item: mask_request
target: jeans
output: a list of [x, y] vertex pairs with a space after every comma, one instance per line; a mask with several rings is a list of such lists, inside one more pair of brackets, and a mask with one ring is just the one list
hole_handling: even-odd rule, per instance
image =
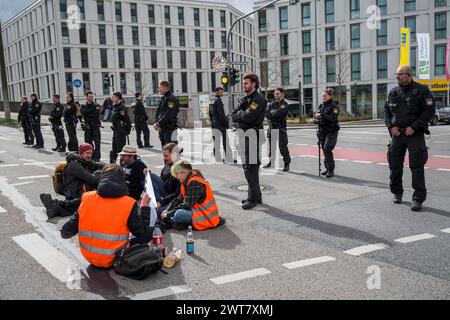
[[160, 177], [153, 173], [150, 174], [153, 187], [156, 200], [158, 201], [163, 197], [167, 196], [167, 192], [164, 188], [164, 183]]
[[192, 211], [190, 210], [181, 209], [177, 210], [172, 218], [172, 221], [175, 223], [186, 224], [191, 225], [192, 223]]
[[104, 111], [103, 121], [105, 122], [109, 121], [110, 114], [111, 110], [109, 108], [104, 110], [105, 112]]

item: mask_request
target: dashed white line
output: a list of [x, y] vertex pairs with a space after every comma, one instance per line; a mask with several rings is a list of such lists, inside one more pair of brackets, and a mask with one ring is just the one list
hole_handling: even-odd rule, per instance
[[[442, 155], [435, 155], [432, 157], [443, 158], [450, 158], [450, 156]], [[448, 143], [447, 141], [446, 143]]]
[[450, 172], [450, 169], [440, 168], [439, 168], [435, 170], [440, 171]]
[[32, 179], [47, 178], [51, 176], [49, 175], [39, 175], [37, 176], [29, 176], [19, 177], [16, 179], [23, 180]]
[[437, 237], [436, 236], [431, 234], [425, 233], [423, 234], [405, 237], [394, 240], [394, 241], [405, 244], [417, 241], [425, 240], [433, 238]]
[[34, 181], [26, 181], [28, 182], [23, 182], [19, 183], [11, 184], [11, 186], [19, 186], [26, 185], [34, 183]]
[[450, 235], [450, 228], [445, 229], [441, 230], [441, 232], [445, 233], [449, 233]]
[[130, 299], [135, 300], [149, 300], [164, 297], [173, 295], [181, 293], [185, 293], [193, 290], [187, 286], [171, 286], [171, 287], [155, 290], [141, 293], [133, 296], [129, 296]]
[[389, 166], [389, 164], [387, 163], [375, 163], [378, 165], [385, 166]]
[[324, 257], [320, 257], [304, 260], [302, 260], [294, 262], [284, 264], [282, 265], [288, 269], [294, 269], [307, 266], [323, 263], [330, 262], [336, 260], [336, 258], [328, 256], [322, 256]]
[[257, 268], [259, 269], [255, 269], [238, 273], [228, 275], [211, 279], [210, 280], [214, 283], [218, 285], [242, 280], [256, 277], [264, 275], [271, 274], [271, 271], [268, 270], [264, 268]]
[[0, 140], [9, 141], [10, 141], [12, 140], [4, 137], [0, 137]]
[[381, 243], [377, 244], [374, 244], [357, 247], [346, 251], [344, 251], [344, 253], [355, 256], [359, 256], [363, 254], [375, 251], [377, 251], [385, 249], [389, 247], [388, 245]]
[[5, 165], [0, 165], [0, 168], [11, 167], [17, 167], [21, 165], [19, 164], [3, 164]]
[[4, 208], [0, 207], [0, 213], [6, 213], [7, 212]]
[[3, 154], [7, 152], [6, 150], [0, 150], [0, 154]]
[[369, 164], [373, 164], [373, 162], [367, 161], [353, 160], [352, 162], [356, 163]]
[[[29, 234], [13, 237], [13, 240], [29, 254], [51, 274], [62, 282], [67, 282], [70, 276], [77, 278], [77, 275], [72, 275], [70, 271], [76, 265], [61, 252], [52, 246], [36, 233]], [[78, 276], [78, 280], [82, 280], [81, 271]]]

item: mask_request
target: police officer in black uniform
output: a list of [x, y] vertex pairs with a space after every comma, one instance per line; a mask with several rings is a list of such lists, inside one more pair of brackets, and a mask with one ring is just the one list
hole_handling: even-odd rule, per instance
[[128, 115], [127, 116], [126, 108], [123, 104], [122, 94], [117, 91], [112, 94], [112, 100], [114, 108], [117, 111], [113, 114], [112, 121], [112, 125], [111, 127], [113, 131], [112, 145], [112, 149], [110, 152], [110, 163], [116, 163], [118, 153], [122, 151], [123, 147], [127, 144], [127, 138], [131, 131], [131, 121]]
[[68, 151], [78, 152], [78, 142], [76, 133], [76, 129], [78, 121], [77, 114], [77, 106], [74, 101], [73, 92], [68, 92], [66, 96], [66, 107], [64, 111], [64, 120], [68, 136]]
[[[138, 92], [135, 94], [136, 102], [133, 108], [134, 118], [135, 122], [135, 126], [137, 141], [138, 148], [142, 149], [143, 148], [154, 148], [150, 143], [150, 133], [147, 122], [149, 118], [148, 117], [143, 103], [142, 102], [142, 94]], [[142, 132], [144, 136], [144, 144], [142, 143], [141, 138]]]
[[100, 119], [100, 108], [98, 104], [94, 100], [94, 96], [92, 91], [88, 91], [86, 94], [86, 104], [81, 106], [81, 113], [83, 117], [84, 123], [82, 127], [84, 131], [85, 143], [88, 143], [94, 146], [94, 150], [93, 159], [94, 162], [99, 162], [101, 157], [101, 153], [100, 149], [101, 145], [101, 137], [100, 128], [101, 124]]
[[326, 170], [320, 173], [330, 179], [334, 176], [335, 164], [333, 151], [337, 143], [338, 133], [340, 127], [338, 119], [339, 113], [339, 107], [333, 100], [334, 89], [328, 88], [323, 92], [322, 97], [323, 102], [319, 107], [318, 111], [315, 115], [315, 121], [319, 128], [318, 136], [319, 142], [325, 156], [324, 162]]
[[170, 91], [170, 83], [165, 80], [161, 80], [158, 87], [159, 93], [163, 96], [160, 101], [155, 117], [155, 121], [154, 128], [159, 132], [159, 136], [161, 143], [162, 147], [171, 142], [177, 143], [176, 131], [178, 127], [179, 129], [178, 122], [179, 102], [177, 97]]
[[64, 131], [62, 123], [62, 118], [64, 110], [63, 106], [60, 102], [60, 97], [57, 93], [52, 96], [53, 104], [52, 109], [50, 113], [49, 120], [52, 126], [52, 130], [54, 134], [56, 142], [56, 147], [51, 149], [54, 151], [65, 152], [66, 148], [66, 143], [64, 135]]
[[[266, 117], [269, 121], [269, 128], [267, 133], [267, 137], [269, 141], [269, 152], [268, 154], [270, 161], [264, 168], [270, 168], [273, 164], [274, 160], [272, 147], [276, 148], [276, 144], [278, 141], [280, 152], [283, 158], [284, 164], [283, 171], [287, 172], [290, 168], [291, 157], [290, 156], [288, 146], [287, 125], [288, 109], [288, 105], [285, 99], [285, 91], [281, 88], [275, 89], [275, 98], [277, 99], [269, 104], [269, 109], [266, 114]], [[278, 130], [278, 134], [272, 134], [274, 130]]]
[[428, 159], [428, 153], [425, 141], [425, 134], [429, 134], [428, 125], [435, 115], [435, 104], [434, 99], [428, 87], [417, 83], [413, 79], [413, 72], [411, 66], [404, 66], [397, 69], [396, 75], [399, 86], [391, 90], [385, 106], [385, 122], [392, 139], [388, 151], [388, 159], [390, 170], [390, 187], [391, 191], [394, 195], [393, 201], [397, 204], [402, 203], [403, 188], [402, 184], [403, 166], [406, 150], [408, 150], [409, 156], [409, 164], [412, 174], [412, 186], [414, 190], [412, 207], [411, 211], [419, 211], [422, 207], [422, 203], [426, 200], [427, 192], [425, 184], [425, 178], [424, 167]]
[[263, 125], [266, 109], [266, 101], [263, 95], [258, 92], [259, 84], [259, 80], [256, 74], [246, 74], [243, 78], [243, 86], [247, 96], [241, 100], [239, 106], [232, 113], [231, 118], [238, 126], [237, 133], [239, 137], [238, 149], [242, 160], [245, 176], [248, 183], [248, 196], [246, 200], [243, 200], [243, 209], [248, 210], [262, 203], [262, 198], [259, 181], [260, 155], [261, 147], [264, 138]]
[[[209, 117], [211, 122], [212, 134], [214, 145], [213, 153], [215, 157], [217, 162], [232, 162], [232, 150], [228, 140], [227, 131], [229, 127], [229, 121], [225, 115], [224, 109], [224, 105], [221, 99], [223, 96], [224, 92], [223, 88], [219, 87], [215, 89], [215, 96], [211, 102], [209, 109]], [[225, 159], [222, 160], [221, 156], [220, 147], [220, 140], [222, 139], [225, 156]]]
[[35, 148], [40, 149], [44, 148], [44, 142], [40, 126], [42, 105], [39, 101], [37, 96], [34, 92], [30, 95], [31, 99], [31, 105], [30, 114], [31, 118], [32, 130], [36, 139], [36, 144], [31, 147]]
[[32, 125], [30, 113], [30, 105], [26, 96], [21, 97], [21, 106], [19, 110], [18, 117], [18, 121], [21, 125], [23, 129], [25, 141], [23, 144], [26, 145], [33, 145], [34, 143], [34, 136], [32, 130]]

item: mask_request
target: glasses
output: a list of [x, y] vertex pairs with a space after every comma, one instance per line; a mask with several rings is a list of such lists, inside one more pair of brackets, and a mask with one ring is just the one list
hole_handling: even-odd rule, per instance
[[409, 73], [395, 73], [395, 76], [398, 76], [409, 75]]

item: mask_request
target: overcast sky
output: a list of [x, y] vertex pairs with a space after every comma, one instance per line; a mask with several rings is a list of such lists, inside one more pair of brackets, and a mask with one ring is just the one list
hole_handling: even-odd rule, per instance
[[[1, 0], [2, 4], [1, 5], [0, 16], [1, 22], [5, 22], [33, 1], [31, 0], [11, 0], [9, 1]], [[253, 6], [253, 0], [216, 0], [213, 2], [221, 2], [228, 3], [234, 6], [238, 9], [245, 13], [249, 12]]]

